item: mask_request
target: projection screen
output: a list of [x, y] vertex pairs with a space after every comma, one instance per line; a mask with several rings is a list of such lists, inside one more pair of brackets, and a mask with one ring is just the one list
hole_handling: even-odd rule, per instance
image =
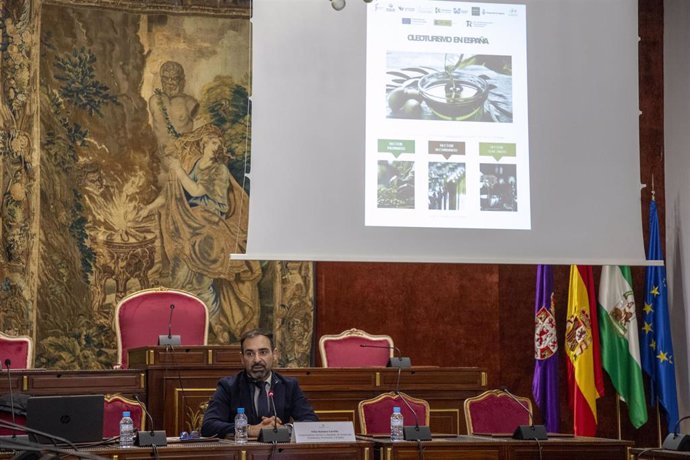
[[[253, 7], [252, 152], [248, 241], [246, 254], [233, 254], [233, 258], [272, 260], [607, 264], [645, 265], [641, 223], [638, 118], [637, 3], [627, 0], [549, 0], [462, 2], [442, 0], [348, 0], [343, 11], [335, 11], [328, 0], [256, 0]], [[475, 99], [482, 99], [466, 111], [454, 112], [453, 104]], [[437, 90], [440, 103], [422, 91]]]

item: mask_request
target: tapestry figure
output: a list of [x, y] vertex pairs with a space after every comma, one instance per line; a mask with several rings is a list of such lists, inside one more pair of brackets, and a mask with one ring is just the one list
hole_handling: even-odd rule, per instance
[[212, 327], [210, 334], [217, 338], [213, 342], [227, 343], [237, 339], [246, 331], [257, 327], [259, 320], [259, 295], [258, 286], [261, 276], [260, 264], [255, 261], [230, 260], [229, 254], [244, 251], [246, 242], [248, 202], [247, 195], [228, 170], [222, 134], [213, 124], [208, 124], [180, 137], [176, 142], [171, 155], [163, 157], [162, 162], [168, 173], [168, 179], [158, 197], [141, 211], [141, 217], [149, 216], [155, 211], [159, 212], [160, 231], [163, 239], [163, 249], [170, 264], [170, 284], [188, 290], [201, 298], [209, 308]]
[[194, 97], [184, 93], [185, 75], [183, 66], [176, 61], [167, 61], [161, 65], [160, 70], [161, 88], [156, 88], [148, 103], [151, 115], [153, 128], [158, 142], [159, 151], [162, 155], [170, 145], [183, 134], [190, 132], [194, 126], [194, 120], [199, 110], [199, 103]]

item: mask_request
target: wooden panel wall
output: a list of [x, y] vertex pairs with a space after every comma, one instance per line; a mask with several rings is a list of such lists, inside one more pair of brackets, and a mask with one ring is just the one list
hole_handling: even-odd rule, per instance
[[[316, 337], [353, 327], [393, 336], [396, 344], [417, 365], [476, 365], [488, 368], [490, 386], [506, 385], [516, 393], [530, 396], [533, 366], [533, 312], [536, 266], [498, 265], [343, 263], [317, 263], [316, 268], [316, 302], [317, 308]], [[653, 175], [662, 226], [664, 217], [663, 144], [663, 2], [656, 0], [639, 0], [640, 62], [640, 140], [641, 182], [651, 185]], [[616, 404], [615, 393], [607, 379], [606, 397], [598, 403], [600, 436], [617, 437]], [[652, 445], [657, 442], [656, 410], [650, 408], [650, 421], [640, 430], [634, 431], [627, 420], [627, 413], [622, 403], [621, 412], [623, 438], [636, 440], [639, 445]], [[565, 266], [554, 268], [560, 343], [563, 337], [569, 269]], [[566, 394], [565, 355], [561, 371], [561, 410], [562, 432], [572, 432], [572, 415], [568, 408]], [[643, 297], [644, 269], [634, 268], [635, 292], [639, 310]], [[648, 193], [643, 193], [641, 208], [646, 241]], [[595, 280], [600, 276], [596, 269]]]

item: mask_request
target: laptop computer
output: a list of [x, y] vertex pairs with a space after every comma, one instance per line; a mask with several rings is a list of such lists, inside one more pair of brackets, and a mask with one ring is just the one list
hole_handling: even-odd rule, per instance
[[[63, 438], [73, 443], [102, 441], [103, 432], [104, 395], [61, 395], [59, 396], [42, 396], [29, 398], [27, 404], [26, 427], [32, 429], [37, 430], [51, 435]], [[34, 442], [45, 444], [52, 444], [52, 440], [44, 436], [29, 434], [29, 438]]]

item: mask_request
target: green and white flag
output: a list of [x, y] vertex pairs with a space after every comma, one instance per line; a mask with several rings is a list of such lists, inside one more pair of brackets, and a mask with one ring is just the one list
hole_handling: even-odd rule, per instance
[[641, 427], [648, 418], [641, 368], [635, 303], [632, 286], [632, 278], [630, 268], [626, 266], [604, 266], [602, 269], [599, 288], [598, 308], [602, 363], [621, 399], [627, 403], [630, 420], [635, 429]]

